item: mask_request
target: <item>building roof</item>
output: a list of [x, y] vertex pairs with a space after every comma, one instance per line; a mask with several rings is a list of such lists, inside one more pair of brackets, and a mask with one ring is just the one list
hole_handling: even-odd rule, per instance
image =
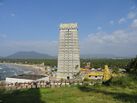
[[69, 29], [67, 28], [71, 29], [72, 27], [72, 29], [76, 28], [74, 29], [78, 28], [77, 23], [64, 23], [60, 24], [60, 29]]
[[103, 76], [103, 72], [99, 71], [93, 71], [95, 72], [91, 72], [87, 75], [94, 76]]
[[21, 74], [23, 75], [19, 75], [10, 77], [8, 78], [11, 78], [24, 79], [36, 80], [47, 76], [40, 75], [36, 75], [28, 74]]

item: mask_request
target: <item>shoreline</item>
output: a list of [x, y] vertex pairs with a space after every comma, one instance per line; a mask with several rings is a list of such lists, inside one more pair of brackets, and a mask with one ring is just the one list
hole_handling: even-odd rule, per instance
[[34, 64], [28, 64], [14, 63], [0, 63], [0, 64], [9, 65], [7, 66], [12, 66], [13, 68], [16, 67], [21, 68], [25, 70], [30, 70], [34, 72], [39, 75], [40, 73], [40, 75], [44, 75], [45, 73], [45, 66], [42, 66]]

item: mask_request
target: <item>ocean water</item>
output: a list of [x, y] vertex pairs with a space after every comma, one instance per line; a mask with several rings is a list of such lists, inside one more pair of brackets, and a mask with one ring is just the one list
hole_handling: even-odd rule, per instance
[[36, 74], [35, 71], [36, 70], [31, 69], [21, 66], [17, 66], [13, 64], [0, 64], [0, 80], [5, 80], [6, 77], [17, 76], [15, 75], [26, 74]]

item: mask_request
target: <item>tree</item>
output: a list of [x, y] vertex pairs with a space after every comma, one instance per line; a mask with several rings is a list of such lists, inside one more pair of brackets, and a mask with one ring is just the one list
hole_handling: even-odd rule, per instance
[[136, 58], [132, 59], [127, 66], [126, 70], [127, 70], [128, 73], [137, 74], [137, 55]]

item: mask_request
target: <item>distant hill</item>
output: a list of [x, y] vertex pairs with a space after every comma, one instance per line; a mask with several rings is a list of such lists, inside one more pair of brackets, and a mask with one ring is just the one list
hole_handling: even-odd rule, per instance
[[0, 56], [0, 59], [5, 57]]
[[13, 59], [50, 59], [54, 58], [54, 57], [47, 54], [44, 54], [32, 51], [28, 52], [23, 52], [25, 51], [21, 52], [18, 52], [13, 54], [6, 57], [4, 58]]
[[90, 58], [93, 59], [108, 58], [116, 58], [116, 56], [115, 55], [107, 54], [83, 54], [79, 56], [84, 59]]

